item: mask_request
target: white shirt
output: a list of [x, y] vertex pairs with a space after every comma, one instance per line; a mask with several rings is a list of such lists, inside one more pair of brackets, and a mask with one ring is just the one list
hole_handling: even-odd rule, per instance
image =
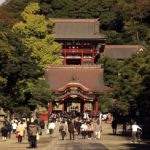
[[137, 132], [138, 129], [141, 129], [138, 125], [134, 124], [132, 126], [132, 132]]
[[86, 131], [88, 128], [89, 127], [85, 124], [82, 124], [81, 127], [81, 131]]
[[52, 122], [50, 124], [49, 122], [48, 129], [55, 129], [55, 124], [56, 123]]
[[88, 113], [84, 113], [83, 116], [84, 114], [83, 118], [85, 119], [89, 119], [89, 117]]
[[16, 123], [12, 123], [12, 129], [15, 130], [16, 130], [17, 126], [17, 124]]

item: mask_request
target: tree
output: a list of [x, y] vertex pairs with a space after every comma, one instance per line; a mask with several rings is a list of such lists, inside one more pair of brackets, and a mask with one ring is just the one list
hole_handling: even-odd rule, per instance
[[46, 20], [45, 16], [41, 15], [38, 14], [40, 10], [39, 4], [37, 3], [33, 3], [28, 6], [25, 9], [22, 14], [22, 17], [23, 21], [14, 25], [13, 27], [13, 31], [20, 39], [23, 45], [25, 45], [27, 49], [26, 51], [31, 51], [31, 58], [32, 62], [33, 60], [40, 66], [44, 68], [47, 64], [60, 64], [60, 58], [59, 60], [60, 52], [61, 45], [55, 42], [54, 41], [54, 37], [53, 28], [54, 24], [51, 19]]
[[102, 56], [101, 57], [99, 61], [102, 65], [103, 63], [104, 69], [104, 80], [106, 85], [112, 87], [113, 87], [118, 77], [118, 72], [119, 74], [120, 66], [122, 65], [121, 61], [120, 63], [116, 60], [108, 57]]
[[148, 28], [147, 27], [145, 23], [144, 25], [144, 18], [145, 18], [149, 15], [150, 7], [149, 9], [150, 1], [148, 0], [127, 0], [118, 0], [118, 6], [121, 10], [124, 20], [124, 28], [131, 37], [132, 35], [132, 40], [137, 43], [144, 39], [147, 40], [147, 32], [149, 32]]
[[150, 74], [149, 73], [149, 65], [150, 57], [149, 48], [140, 51], [136, 54], [130, 59], [126, 60], [123, 65], [121, 69], [120, 67], [120, 75], [118, 78], [117, 84], [115, 84], [114, 89], [114, 98], [116, 98], [119, 105], [119, 108], [124, 115], [127, 114], [133, 119], [137, 119], [137, 113], [140, 117], [140, 118], [144, 120], [145, 116], [149, 115], [150, 116], [149, 106], [150, 106], [149, 100], [148, 100], [150, 88], [149, 83]]
[[[24, 53], [23, 44], [22, 46], [19, 40], [15, 35], [10, 32], [11, 33], [4, 34], [6, 33], [1, 33], [1, 37], [0, 44], [1, 42], [0, 49], [0, 75], [1, 79], [0, 86], [0, 93], [1, 97], [0, 106], [4, 108], [5, 110], [9, 110], [11, 112], [15, 111], [14, 108], [18, 106], [29, 106], [29, 103], [24, 104], [23, 101], [28, 98], [27, 97], [25, 92], [28, 84], [29, 84], [29, 81], [33, 83], [42, 75], [40, 71], [39, 72], [40, 69], [34, 62], [30, 61], [29, 56], [31, 56], [27, 53]], [[23, 86], [24, 90], [23, 92], [22, 88]]]
[[14, 111], [20, 112], [19, 106], [23, 109], [28, 113], [28, 107], [31, 111], [35, 109], [37, 105], [42, 105], [47, 106], [47, 102], [54, 99], [54, 97], [48, 87], [44, 78], [43, 79], [45, 66], [49, 63], [53, 64], [55, 63], [59, 63], [59, 52], [60, 44], [54, 42], [53, 32], [52, 34], [53, 23], [49, 20], [45, 20], [45, 17], [37, 14], [39, 10], [38, 4], [32, 4], [26, 8], [22, 15], [25, 20], [20, 23], [15, 24], [13, 28], [13, 32], [9, 32], [5, 35], [2, 34], [1, 38], [0, 57], [0, 67], [1, 65], [0, 74], [0, 85], [6, 85], [4, 86], [0, 86], [1, 91], [0, 94], [1, 99], [0, 104], [5, 110], [9, 110], [11, 112], [16, 112]]

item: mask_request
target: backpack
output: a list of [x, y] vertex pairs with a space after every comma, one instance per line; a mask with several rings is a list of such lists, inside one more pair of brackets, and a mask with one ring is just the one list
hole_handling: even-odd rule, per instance
[[62, 125], [59, 127], [59, 131], [63, 131], [64, 130], [64, 126]]

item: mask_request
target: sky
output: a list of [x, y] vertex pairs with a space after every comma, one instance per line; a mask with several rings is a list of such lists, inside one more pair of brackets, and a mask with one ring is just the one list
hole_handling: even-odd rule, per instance
[[4, 1], [6, 0], [0, 0], [0, 6]]

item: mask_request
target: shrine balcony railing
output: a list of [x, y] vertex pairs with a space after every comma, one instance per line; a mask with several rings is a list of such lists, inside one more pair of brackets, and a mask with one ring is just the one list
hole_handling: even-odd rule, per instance
[[62, 48], [61, 53], [78, 53], [89, 54], [94, 53], [95, 54], [99, 53], [99, 51], [92, 49], [87, 49], [89, 50], [85, 49], [81, 49], [73, 48], [69, 48], [67, 49], [63, 49]]

